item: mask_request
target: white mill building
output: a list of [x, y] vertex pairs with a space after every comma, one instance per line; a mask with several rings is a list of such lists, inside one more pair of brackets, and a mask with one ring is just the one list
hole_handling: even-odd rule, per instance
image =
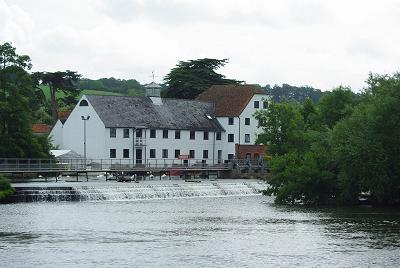
[[[154, 82], [146, 86], [146, 97], [83, 95], [65, 122], [58, 121], [50, 133], [54, 145], [61, 149], [68, 149], [84, 155], [84, 118], [90, 117], [86, 122], [86, 152], [87, 158], [96, 159], [128, 159], [137, 163], [151, 163], [157, 160], [184, 158], [194, 159], [204, 163], [212, 164], [220, 163], [236, 155], [241, 156], [245, 153], [252, 157], [257, 156], [263, 153], [263, 146], [253, 145], [258, 131], [256, 121], [252, 116], [256, 109], [266, 108], [265, 104], [267, 97], [260, 88], [253, 86], [214, 86], [205, 92], [196, 100], [166, 99], [160, 97], [160, 86]], [[207, 94], [211, 90], [219, 94]], [[223, 105], [236, 106], [227, 109]]]

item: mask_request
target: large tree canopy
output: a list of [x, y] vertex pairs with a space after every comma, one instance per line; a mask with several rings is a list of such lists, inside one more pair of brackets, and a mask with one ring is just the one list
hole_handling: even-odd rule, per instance
[[217, 69], [224, 66], [229, 61], [226, 59], [213, 59], [205, 58], [203, 59], [185, 61], [180, 61], [175, 68], [174, 68], [165, 76], [164, 80], [167, 86], [167, 89], [164, 95], [165, 97], [185, 99], [193, 99], [198, 95], [208, 88], [213, 85], [236, 84], [242, 83], [243, 82], [232, 79], [228, 79], [223, 75], [216, 72]]
[[269, 151], [272, 156], [271, 164], [273, 175], [266, 193], [276, 195], [276, 201], [282, 203], [297, 203], [314, 205], [329, 204], [354, 204], [359, 202], [360, 193], [369, 197], [369, 202], [382, 205], [393, 204], [400, 204], [400, 135], [400, 73], [392, 76], [371, 75], [368, 81], [369, 86], [360, 99], [355, 99], [355, 95], [346, 88], [339, 88], [323, 97], [314, 108], [310, 100], [302, 105], [291, 103], [272, 104], [270, 110], [259, 111], [256, 116], [264, 131], [258, 141], [268, 145]]
[[77, 72], [66, 70], [68, 71], [48, 72], [38, 72], [33, 74], [36, 79], [43, 85], [48, 85], [50, 90], [50, 104], [51, 112], [54, 122], [58, 119], [58, 104], [56, 96], [56, 92], [60, 91], [64, 92], [65, 96], [60, 100], [66, 105], [75, 104], [76, 98], [79, 94], [79, 91], [76, 86], [76, 82], [79, 80], [80, 76]]
[[35, 87], [30, 75], [27, 71], [31, 66], [29, 55], [17, 55], [15, 49], [8, 42], [0, 46], [1, 63], [0, 68], [0, 158], [9, 157], [48, 157], [49, 142], [46, 138], [35, 137], [32, 133], [31, 127], [32, 123], [32, 117], [37, 99], [35, 92]]

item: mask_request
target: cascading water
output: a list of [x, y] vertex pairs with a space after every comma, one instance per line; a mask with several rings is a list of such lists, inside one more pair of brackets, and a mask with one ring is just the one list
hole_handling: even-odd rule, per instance
[[180, 181], [179, 182], [159, 183], [142, 183], [136, 184], [132, 183], [122, 184], [109, 184], [77, 185], [65, 187], [17, 187], [17, 193], [14, 199], [17, 202], [63, 201], [94, 201], [107, 200], [114, 201], [135, 200], [180, 198], [201, 197], [234, 196], [238, 196], [259, 195], [260, 191], [266, 188], [266, 183], [261, 181], [216, 182], [187, 183]]

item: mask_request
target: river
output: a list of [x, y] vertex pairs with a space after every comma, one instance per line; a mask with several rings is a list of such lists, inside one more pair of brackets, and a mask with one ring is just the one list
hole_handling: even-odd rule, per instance
[[400, 211], [393, 209], [380, 209], [367, 207], [311, 209], [280, 206], [274, 204], [272, 198], [263, 196], [233, 196], [228, 197], [208, 197], [130, 201], [66, 202], [43, 202], [0, 205], [0, 267], [295, 267], [358, 267], [385, 266], [394, 267], [400, 265]]

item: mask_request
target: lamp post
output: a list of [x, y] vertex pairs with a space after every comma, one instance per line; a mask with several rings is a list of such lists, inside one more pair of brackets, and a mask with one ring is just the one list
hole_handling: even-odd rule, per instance
[[90, 118], [90, 117], [88, 114], [85, 118], [85, 116], [81, 116], [82, 121], [83, 119], [84, 125], [84, 167], [86, 171], [86, 120], [87, 122]]

